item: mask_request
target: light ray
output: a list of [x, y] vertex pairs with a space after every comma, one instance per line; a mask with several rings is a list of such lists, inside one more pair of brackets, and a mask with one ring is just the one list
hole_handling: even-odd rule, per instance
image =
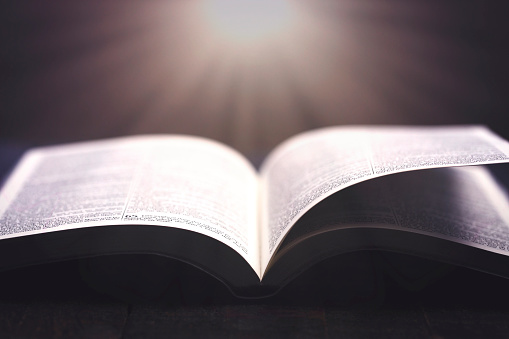
[[222, 38], [227, 39], [229, 43], [243, 46], [255, 44], [281, 34], [291, 28], [294, 19], [293, 14], [293, 8], [288, 0], [203, 0], [203, 10], [204, 22], [211, 34], [215, 34]]
[[[109, 136], [109, 130], [127, 134], [158, 132], [196, 134], [224, 141], [247, 153], [252, 148], [269, 149], [282, 140], [313, 125], [376, 123], [443, 123], [455, 118], [448, 111], [460, 111], [466, 96], [477, 102], [483, 102], [482, 85], [469, 83], [477, 61], [468, 59], [469, 48], [438, 32], [456, 32], [448, 27], [446, 6], [438, 2], [358, 0], [171, 0], [108, 2], [92, 2], [86, 6], [61, 0], [49, 13], [53, 24], [35, 34], [29, 59], [45, 59], [48, 67], [32, 74], [26, 90], [33, 94], [30, 104], [42, 112], [38, 121], [41, 131], [50, 130], [56, 121], [63, 126], [57, 130], [63, 140], [77, 137], [74, 131], [84, 127], [97, 133], [82, 138]], [[102, 124], [94, 124], [99, 119], [89, 118], [90, 114], [101, 114]], [[28, 105], [19, 98], [18, 106]]]

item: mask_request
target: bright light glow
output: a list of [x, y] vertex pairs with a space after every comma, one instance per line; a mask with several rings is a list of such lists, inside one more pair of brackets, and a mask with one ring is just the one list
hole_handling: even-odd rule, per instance
[[292, 25], [292, 8], [287, 0], [204, 0], [204, 12], [206, 20], [209, 24], [211, 29], [216, 31], [215, 33], [237, 44], [244, 44], [257, 43], [271, 38], [284, 33]]
[[[33, 46], [42, 54], [47, 46], [51, 55], [58, 48], [71, 51], [82, 45], [93, 47], [93, 51], [64, 61], [58, 68], [49, 67], [46, 72], [41, 72], [30, 86], [41, 102], [36, 101], [46, 112], [55, 109], [54, 119], [44, 119], [43, 126], [61, 120], [65, 125], [67, 113], [80, 106], [85, 116], [92, 110], [112, 112], [100, 129], [94, 126], [98, 135], [119, 126], [130, 133], [181, 133], [201, 135], [223, 141], [244, 152], [269, 150], [291, 135], [311, 126], [388, 122], [415, 123], [417, 118], [422, 123], [436, 123], [451, 107], [461, 108], [465, 92], [484, 98], [484, 92], [467, 89], [457, 67], [447, 67], [472, 52], [470, 46], [457, 47], [447, 34], [442, 37], [435, 28], [443, 23], [439, 1], [321, 0], [168, 0], [164, 1], [83, 2], [87, 17], [85, 22], [78, 2], [62, 2], [79, 20], [69, 20], [69, 27], [47, 35]], [[437, 93], [448, 94], [457, 101], [442, 101]], [[60, 103], [58, 107], [48, 106], [50, 102]]]

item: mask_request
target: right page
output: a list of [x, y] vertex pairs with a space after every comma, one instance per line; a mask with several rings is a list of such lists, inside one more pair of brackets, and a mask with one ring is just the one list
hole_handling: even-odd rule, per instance
[[509, 143], [482, 126], [418, 127], [359, 127], [328, 128], [302, 134], [289, 140], [277, 148], [264, 163], [261, 170], [263, 202], [261, 207], [262, 225], [261, 254], [263, 271], [293, 224], [305, 213], [319, 202], [334, 193], [359, 182], [389, 174], [413, 170], [432, 168], [509, 162]]

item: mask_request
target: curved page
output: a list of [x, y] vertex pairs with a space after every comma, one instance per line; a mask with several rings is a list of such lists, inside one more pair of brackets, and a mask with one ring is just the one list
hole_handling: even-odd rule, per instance
[[398, 172], [432, 168], [509, 162], [509, 144], [483, 127], [457, 127], [338, 127], [319, 130], [306, 133], [289, 140], [276, 149], [263, 165], [261, 170], [263, 199], [265, 203], [262, 207], [262, 270], [264, 271], [273, 255], [293, 224], [311, 208], [325, 198], [351, 185], [370, 179]]
[[264, 278], [265, 283], [280, 286], [314, 262], [335, 254], [364, 249], [380, 249], [402, 252], [465, 266], [492, 273], [509, 277], [509, 198], [484, 166], [472, 166], [435, 169], [402, 173], [360, 183], [334, 194], [315, 206], [294, 225], [281, 245]]
[[192, 137], [174, 136], [149, 136], [125, 138], [35, 149], [24, 156], [2, 191], [0, 198], [0, 239], [5, 239], [48, 232], [96, 226], [149, 225], [174, 227], [200, 233], [220, 241], [239, 253], [259, 276], [259, 256], [257, 238], [257, 179], [255, 171], [247, 161], [229, 148], [214, 142]]

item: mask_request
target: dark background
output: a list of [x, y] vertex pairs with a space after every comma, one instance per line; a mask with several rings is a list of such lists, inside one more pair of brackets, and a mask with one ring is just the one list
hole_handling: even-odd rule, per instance
[[507, 3], [503, 1], [463, 0], [427, 1], [421, 0], [295, 1], [312, 21], [302, 20], [299, 36], [237, 56], [204, 33], [195, 31], [203, 24], [186, 10], [186, 4], [199, 2], [177, 0], [121, 1], [114, 0], [81, 2], [57, 0], [50, 3], [35, 1], [4, 1], [0, 7], [1, 37], [0, 138], [5, 141], [19, 141], [33, 145], [83, 140], [144, 133], [179, 133], [199, 135], [223, 141], [246, 154], [264, 153], [289, 136], [305, 130], [330, 125], [361, 124], [485, 124], [509, 139], [508, 109], [509, 65]]
[[[508, 5], [506, 1], [459, 0], [419, 0], [297, 1], [314, 20], [306, 21], [297, 39], [235, 56], [219, 47], [202, 32], [194, 32], [202, 23], [185, 18], [188, 1], [173, 0], [133, 1], [17, 1], [0, 2], [0, 129], [1, 173], [5, 174], [25, 147], [144, 133], [179, 133], [199, 135], [223, 141], [251, 157], [258, 158], [294, 133], [323, 126], [353, 124], [485, 124], [509, 140], [509, 88]], [[0, 334], [4, 337], [74, 337], [133, 338], [196, 335], [214, 337], [423, 337], [506, 337], [509, 332], [507, 280], [482, 273], [422, 259], [368, 251], [329, 259], [302, 275], [273, 298], [252, 301], [235, 299], [219, 281], [188, 265], [158, 257], [96, 258], [44, 265], [0, 273]], [[252, 54], [263, 53], [268, 57], [260, 59]]]

